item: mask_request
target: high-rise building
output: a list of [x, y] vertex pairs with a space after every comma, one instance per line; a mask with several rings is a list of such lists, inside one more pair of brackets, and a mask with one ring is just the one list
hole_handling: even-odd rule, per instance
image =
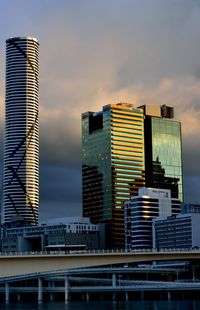
[[124, 202], [130, 199], [130, 195], [137, 195], [138, 188], [144, 187], [145, 183], [144, 174], [144, 130], [143, 109], [136, 109], [130, 104], [120, 103], [108, 105], [103, 107], [103, 111], [97, 113], [87, 112], [82, 115], [82, 148], [83, 170], [83, 216], [90, 217], [93, 223], [97, 223], [102, 222], [107, 223], [107, 247], [124, 247], [124, 231], [123, 206]]
[[177, 198], [183, 201], [183, 187], [182, 166], [181, 123], [177, 121], [173, 120], [174, 114], [174, 108], [167, 106], [147, 106], [149, 105], [141, 107], [144, 109], [144, 126], [145, 148], [145, 171], [146, 187], [170, 189], [172, 198]]
[[16, 37], [10, 38], [6, 41], [6, 96], [5, 119], [4, 161], [3, 199], [2, 223], [7, 224], [11, 222], [14, 217], [20, 217], [25, 223], [38, 224], [39, 192], [39, 134], [38, 111], [38, 77], [39, 63], [38, 58], [39, 46], [38, 42], [35, 38], [27, 37]]
[[138, 196], [138, 188], [147, 187], [165, 189], [170, 189], [172, 198], [179, 198], [182, 202], [182, 164], [181, 141], [181, 132], [180, 123], [171, 119], [173, 116], [173, 108], [164, 106], [160, 107], [142, 106], [135, 109], [132, 104], [120, 103], [104, 106], [102, 111], [96, 113], [92, 112], [87, 112], [82, 115], [82, 151], [83, 167], [82, 171], [83, 185], [83, 215], [91, 218], [92, 222], [97, 223], [102, 222], [107, 223], [108, 230], [107, 235], [108, 246], [115, 248], [124, 246], [124, 202], [130, 199], [131, 196]]

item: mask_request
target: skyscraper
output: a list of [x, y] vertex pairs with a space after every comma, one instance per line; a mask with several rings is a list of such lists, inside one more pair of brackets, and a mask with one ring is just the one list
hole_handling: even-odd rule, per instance
[[130, 104], [121, 103], [108, 105], [103, 107], [103, 111], [97, 113], [87, 112], [82, 115], [82, 145], [83, 173], [83, 216], [90, 217], [94, 223], [102, 222], [107, 223], [107, 237], [108, 247], [123, 247], [124, 243], [124, 232], [123, 203], [130, 199], [130, 195], [137, 195], [138, 188], [144, 187], [145, 183], [144, 174], [144, 130], [143, 109], [136, 109]]
[[82, 172], [83, 194], [83, 215], [91, 218], [92, 222], [97, 223], [102, 222], [107, 224], [107, 246], [115, 248], [124, 247], [124, 202], [130, 199], [131, 196], [138, 196], [138, 188], [147, 187], [162, 188], [171, 190], [173, 198], [178, 198], [182, 201], [182, 167], [181, 134], [180, 123], [170, 119], [173, 117], [173, 109], [165, 106], [160, 107], [142, 106], [138, 108], [134, 108], [132, 104], [121, 103], [104, 106], [102, 111], [96, 113], [92, 112], [83, 113], [82, 118], [82, 155], [83, 165]]
[[38, 111], [38, 77], [39, 63], [38, 58], [39, 46], [38, 42], [35, 38], [27, 37], [15, 37], [9, 38], [6, 42], [6, 96], [5, 119], [4, 161], [3, 199], [2, 223], [7, 224], [12, 221], [13, 217], [18, 216], [23, 219], [25, 223], [38, 224], [39, 190], [39, 134]]
[[144, 109], [144, 126], [145, 148], [145, 171], [146, 187], [160, 188], [165, 189], [171, 189], [171, 198], [177, 198], [181, 201], [183, 201], [183, 188], [182, 165], [182, 154], [181, 123], [174, 120], [174, 108], [164, 105], [160, 107], [158, 106], [147, 106], [149, 105], [140, 107]]

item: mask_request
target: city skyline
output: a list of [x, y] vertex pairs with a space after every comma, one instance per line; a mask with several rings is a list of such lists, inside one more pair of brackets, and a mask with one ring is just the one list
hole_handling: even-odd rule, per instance
[[[200, 132], [199, 111], [200, 104], [199, 57], [200, 44], [198, 30], [200, 15], [199, 5], [197, 1], [176, 1], [176, 3], [151, 0], [147, 3], [134, 1], [101, 1], [92, 4], [87, 1], [83, 3], [59, 0], [58, 4], [53, 1], [31, 1], [18, 6], [9, 1], [1, 5], [1, 27], [2, 31], [0, 36], [1, 48], [0, 62], [1, 66], [0, 84], [1, 98], [1, 111], [4, 110], [5, 39], [9, 37], [16, 36], [35, 36], [40, 41], [41, 51], [40, 63], [41, 71], [40, 97], [41, 167], [41, 201], [40, 210], [42, 218], [55, 217], [58, 212], [62, 215], [75, 215], [81, 213], [81, 157], [80, 153], [81, 145], [81, 113], [88, 110], [98, 111], [102, 105], [120, 102], [129, 102], [136, 106], [144, 104], [165, 104], [175, 106], [176, 119], [182, 122], [183, 130], [183, 146], [185, 185], [185, 197], [187, 201], [200, 201], [198, 194], [198, 183], [200, 179], [200, 172], [198, 168], [198, 161], [200, 150], [198, 141]], [[0, 119], [3, 120], [3, 112]]]

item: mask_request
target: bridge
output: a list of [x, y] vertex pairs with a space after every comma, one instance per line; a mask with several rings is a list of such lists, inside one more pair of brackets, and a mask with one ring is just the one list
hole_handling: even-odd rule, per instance
[[0, 279], [7, 278], [33, 274], [52, 273], [56, 273], [62, 270], [68, 270], [78, 268], [110, 265], [132, 263], [139, 263], [143, 262], [145, 263], [155, 261], [160, 261], [200, 260], [200, 250], [170, 249], [166, 249], [158, 252], [150, 250], [132, 251], [112, 251], [108, 250], [90, 251], [74, 251], [70, 253], [58, 253], [58, 252], [47, 254], [42, 252], [36, 253], [16, 253], [16, 255], [5, 253], [0, 256]]
[[[114, 301], [117, 293], [123, 292], [127, 301], [129, 297], [129, 293], [136, 291], [141, 292], [142, 296], [145, 291], [163, 291], [167, 292], [168, 299], [171, 299], [171, 291], [194, 290], [200, 290], [200, 282], [196, 283], [187, 282], [179, 284], [177, 267], [173, 272], [177, 273], [177, 281], [172, 283], [157, 281], [141, 281], [127, 280], [126, 275], [135, 272], [141, 272], [140, 268], [128, 266], [129, 263], [144, 263], [160, 261], [200, 260], [200, 250], [188, 250], [183, 249], [175, 250], [164, 250], [158, 252], [150, 250], [130, 251], [112, 251], [108, 250], [94, 251], [73, 251], [70, 253], [56, 252], [47, 254], [42, 252], [34, 253], [0, 253], [0, 293], [5, 293], [5, 301], [9, 302], [10, 294], [17, 294], [18, 298], [25, 293], [38, 292], [38, 302], [42, 302], [43, 298], [43, 293], [48, 293], [51, 301], [56, 292], [63, 292], [66, 303], [70, 299], [70, 294], [79, 293], [85, 295], [86, 300], [90, 300], [90, 295], [95, 293], [102, 292], [108, 293], [111, 292]], [[26, 283], [26, 280], [31, 280], [34, 285], [15, 286], [15, 282]], [[58, 280], [63, 283], [61, 287], [55, 286]], [[157, 272], [165, 272], [165, 269], [158, 267]], [[166, 272], [169, 273], [171, 269], [167, 268]], [[69, 283], [75, 282], [72, 286]], [[156, 272], [153, 267], [152, 272]], [[195, 278], [193, 273], [193, 282]], [[151, 267], [147, 272], [151, 271]]]

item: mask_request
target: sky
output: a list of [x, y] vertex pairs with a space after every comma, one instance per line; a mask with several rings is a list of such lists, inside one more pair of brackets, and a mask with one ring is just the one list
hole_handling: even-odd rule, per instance
[[128, 102], [136, 106], [143, 104], [169, 105], [174, 106], [176, 119], [182, 122], [184, 177], [185, 201], [200, 203], [200, 88], [200, 0], [27, 0], [0, 0], [0, 128], [1, 148], [3, 147], [5, 68], [5, 40], [10, 37], [17, 36], [32, 36], [38, 38], [40, 45], [40, 219], [62, 216], [77, 216], [81, 214], [81, 113], [88, 111], [100, 111], [103, 105], [119, 102]]

